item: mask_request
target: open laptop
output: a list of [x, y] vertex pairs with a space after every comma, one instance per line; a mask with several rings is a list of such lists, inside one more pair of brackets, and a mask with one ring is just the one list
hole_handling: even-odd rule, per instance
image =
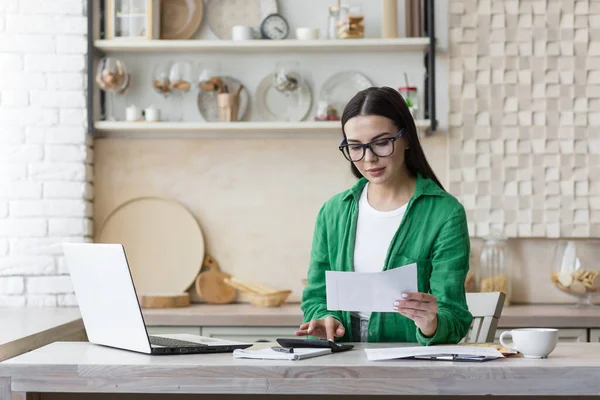
[[89, 342], [101, 345], [155, 355], [176, 354], [231, 352], [235, 349], [243, 349], [253, 345], [249, 343], [244, 343], [186, 334], [148, 335], [126, 256], [124, 247], [120, 244], [80, 243], [63, 243], [63, 249], [77, 300]]

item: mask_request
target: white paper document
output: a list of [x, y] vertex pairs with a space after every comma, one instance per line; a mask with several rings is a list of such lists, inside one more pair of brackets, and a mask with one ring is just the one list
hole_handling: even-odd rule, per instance
[[236, 349], [233, 352], [233, 358], [247, 358], [254, 359], [277, 360], [298, 360], [315, 357], [323, 355], [331, 354], [331, 349], [327, 348], [322, 349], [318, 348], [294, 348], [292, 353], [285, 353], [276, 351], [270, 348], [266, 348], [258, 350]]
[[368, 361], [377, 361], [398, 359], [407, 358], [433, 357], [441, 360], [448, 359], [476, 360], [480, 358], [504, 358], [503, 354], [494, 348], [474, 346], [458, 346], [449, 345], [445, 346], [426, 346], [404, 347], [365, 349]]
[[326, 287], [327, 309], [332, 310], [372, 312], [395, 312], [393, 305], [394, 301], [399, 300], [403, 292], [418, 292], [417, 273], [417, 264], [413, 263], [386, 271], [371, 273], [326, 271]]

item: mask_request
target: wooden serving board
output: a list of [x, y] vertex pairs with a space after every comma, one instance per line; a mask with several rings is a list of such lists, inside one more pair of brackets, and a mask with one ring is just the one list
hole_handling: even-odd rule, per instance
[[233, 302], [237, 296], [237, 290], [223, 281], [231, 275], [221, 271], [217, 261], [211, 256], [207, 255], [204, 260], [203, 269], [197, 277], [195, 283], [195, 288], [198, 295], [205, 301], [211, 304], [225, 304]]
[[144, 308], [168, 308], [185, 307], [190, 305], [190, 295], [186, 292], [187, 293], [167, 294], [158, 294], [154, 295], [146, 294], [142, 294], [138, 295], [138, 299], [141, 307]]

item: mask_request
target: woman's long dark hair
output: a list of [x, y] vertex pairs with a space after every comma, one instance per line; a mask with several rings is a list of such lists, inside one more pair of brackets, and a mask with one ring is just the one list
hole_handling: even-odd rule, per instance
[[[432, 179], [440, 188], [444, 189], [442, 185], [435, 175], [426, 158], [418, 138], [416, 127], [413, 118], [405, 101], [399, 92], [389, 87], [371, 87], [357, 93], [346, 106], [341, 119], [344, 138], [346, 138], [344, 127], [347, 121], [355, 116], [364, 115], [376, 115], [388, 118], [394, 122], [398, 129], [404, 129], [403, 137], [408, 141], [408, 149], [405, 150], [405, 163], [408, 170], [415, 178], [419, 172], [425, 178]], [[358, 170], [355, 165], [351, 162], [351, 169], [353, 174], [358, 178], [364, 177]]]

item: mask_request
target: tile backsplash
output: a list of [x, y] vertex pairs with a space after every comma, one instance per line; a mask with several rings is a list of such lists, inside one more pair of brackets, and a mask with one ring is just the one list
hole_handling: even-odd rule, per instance
[[474, 1], [452, 0], [450, 4], [449, 27], [449, 82], [450, 104], [449, 188], [467, 207], [471, 235], [481, 237], [495, 230], [509, 237], [600, 237], [600, 83], [600, 1], [518, 1], [486, 0]]

